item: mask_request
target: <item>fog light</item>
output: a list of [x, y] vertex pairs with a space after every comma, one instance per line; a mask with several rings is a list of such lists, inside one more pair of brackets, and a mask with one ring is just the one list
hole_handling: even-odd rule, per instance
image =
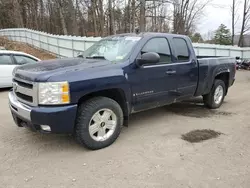
[[40, 125], [41, 129], [45, 131], [51, 131], [51, 130], [50, 126], [46, 125]]

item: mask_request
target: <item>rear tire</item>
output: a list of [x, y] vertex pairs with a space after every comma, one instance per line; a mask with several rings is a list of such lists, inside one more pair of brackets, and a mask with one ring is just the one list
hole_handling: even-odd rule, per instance
[[213, 86], [209, 94], [203, 96], [203, 100], [205, 105], [209, 108], [211, 109], [215, 109], [220, 107], [224, 101], [225, 93], [226, 95], [226, 87], [224, 81], [219, 79], [215, 79]]
[[95, 97], [83, 103], [79, 106], [78, 113], [76, 121], [75, 134], [76, 139], [80, 144], [89, 149], [94, 150], [101, 149], [106, 147], [112, 144], [118, 137], [121, 131], [123, 123], [123, 112], [119, 104], [115, 101], [109, 98], [103, 97]]

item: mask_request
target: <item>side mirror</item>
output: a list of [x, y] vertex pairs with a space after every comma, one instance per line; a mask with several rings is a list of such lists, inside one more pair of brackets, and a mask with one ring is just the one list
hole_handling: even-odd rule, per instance
[[152, 52], [147, 52], [143, 54], [142, 54], [140, 59], [137, 59], [136, 63], [139, 67], [146, 64], [155, 64], [159, 62], [160, 62], [160, 57], [158, 53]]

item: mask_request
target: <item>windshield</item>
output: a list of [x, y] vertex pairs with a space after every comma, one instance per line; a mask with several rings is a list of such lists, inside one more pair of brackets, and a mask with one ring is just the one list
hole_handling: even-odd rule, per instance
[[83, 56], [87, 58], [101, 58], [114, 62], [125, 60], [130, 52], [131, 52], [136, 43], [141, 39], [141, 37], [123, 36], [114, 36], [112, 37], [108, 37], [101, 40], [97, 42], [92, 46], [85, 51]]

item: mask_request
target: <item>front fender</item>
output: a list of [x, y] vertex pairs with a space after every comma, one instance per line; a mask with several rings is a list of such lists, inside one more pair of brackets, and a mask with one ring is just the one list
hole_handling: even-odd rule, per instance
[[122, 69], [118, 70], [112, 70], [99, 73], [99, 75], [95, 74], [87, 75], [84, 80], [75, 81], [70, 83], [71, 99], [72, 103], [78, 103], [78, 102], [82, 97], [95, 92], [111, 89], [121, 89], [124, 93], [126, 99], [126, 103], [131, 101], [131, 90], [130, 86], [127, 81], [126, 76], [123, 71]]

